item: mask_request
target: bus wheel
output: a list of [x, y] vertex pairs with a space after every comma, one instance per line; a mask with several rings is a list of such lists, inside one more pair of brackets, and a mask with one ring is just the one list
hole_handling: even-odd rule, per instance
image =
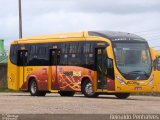
[[71, 91], [59, 91], [59, 94], [62, 96], [71, 96], [69, 97], [74, 96], [75, 92]]
[[34, 79], [30, 81], [32, 82], [29, 83], [29, 91], [32, 97], [33, 96], [40, 96], [41, 93], [38, 89], [38, 87], [36, 81]]
[[85, 80], [82, 84], [82, 93], [87, 97], [93, 98], [98, 97], [99, 94], [94, 92], [92, 86], [92, 82], [91, 84], [90, 80]]
[[115, 96], [120, 99], [125, 99], [129, 97], [130, 95], [130, 93], [116, 93]]

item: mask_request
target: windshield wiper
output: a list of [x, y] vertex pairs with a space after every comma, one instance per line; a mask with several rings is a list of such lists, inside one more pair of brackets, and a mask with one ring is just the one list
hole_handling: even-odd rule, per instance
[[140, 71], [143, 72], [146, 77], [148, 78], [149, 76], [146, 71]]
[[132, 71], [130, 72], [125, 73], [127, 74], [136, 74], [141, 72], [143, 71]]
[[146, 77], [150, 77], [149, 76], [146, 71], [140, 71], [136, 70], [138, 71], [132, 71], [125, 74], [138, 74], [143, 73]]

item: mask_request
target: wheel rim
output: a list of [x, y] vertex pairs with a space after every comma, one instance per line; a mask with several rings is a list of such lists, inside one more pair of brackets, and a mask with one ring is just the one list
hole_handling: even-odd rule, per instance
[[34, 95], [36, 93], [37, 87], [35, 80], [34, 82], [32, 82], [31, 87], [31, 91]]
[[90, 83], [89, 83], [85, 86], [85, 90], [88, 95], [93, 95], [94, 93], [92, 88], [92, 84]]

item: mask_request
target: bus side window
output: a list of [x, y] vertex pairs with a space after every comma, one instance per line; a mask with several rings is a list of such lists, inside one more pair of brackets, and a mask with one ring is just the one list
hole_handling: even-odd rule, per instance
[[157, 59], [157, 70], [160, 71], [160, 55]]
[[85, 64], [88, 65], [94, 65], [94, 46], [93, 48], [94, 44], [90, 42], [86, 42], [84, 46], [83, 47], [83, 54], [85, 55], [84, 59], [85, 57]]
[[79, 61], [79, 65], [83, 65], [82, 66], [86, 63], [83, 62], [85, 62], [85, 58], [83, 52], [83, 47], [84, 43], [83, 42], [79, 42], [78, 45], [77, 58]]
[[28, 60], [28, 64], [29, 66], [36, 65], [37, 61], [37, 46], [35, 45], [30, 45], [29, 55]]
[[48, 65], [49, 63], [49, 58], [48, 60], [49, 56], [48, 58], [49, 55], [48, 44], [43, 44], [45, 45], [39, 45], [38, 48], [38, 61], [37, 61], [39, 65]]
[[68, 54], [67, 53], [69, 44], [67, 43], [61, 43], [60, 47], [61, 45], [60, 49], [61, 47], [60, 54], [61, 54], [60, 57], [60, 63], [58, 64], [63, 65], [67, 65], [68, 63]]
[[82, 53], [82, 43], [78, 43], [77, 48], [77, 53], [80, 54]]
[[82, 54], [78, 53], [81, 51], [81, 44], [80, 44], [77, 42], [74, 42], [70, 43], [68, 57], [68, 64], [71, 65], [79, 65], [81, 62], [80, 55]]
[[69, 47], [69, 43], [59, 43], [61, 54], [65, 54], [68, 53]]

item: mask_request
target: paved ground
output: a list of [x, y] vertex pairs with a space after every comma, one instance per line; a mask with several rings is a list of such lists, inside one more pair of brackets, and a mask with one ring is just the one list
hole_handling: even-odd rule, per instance
[[136, 114], [149, 113], [156, 114], [156, 113], [160, 114], [160, 97], [142, 96], [130, 96], [128, 99], [124, 100], [116, 99], [116, 97], [112, 96], [108, 96], [104, 95], [99, 97], [100, 98], [85, 98], [85, 97], [81, 95], [77, 95], [73, 97], [62, 97], [58, 95], [60, 94], [47, 94], [47, 96], [43, 97], [33, 97], [28, 93], [0, 93], [0, 114], [8, 113], [15, 114], [24, 114], [22, 113], [29, 114], [48, 114], [52, 113], [57, 114], [110, 114], [117, 113], [115, 114], [121, 113], [125, 113], [125, 114], [129, 113]]

